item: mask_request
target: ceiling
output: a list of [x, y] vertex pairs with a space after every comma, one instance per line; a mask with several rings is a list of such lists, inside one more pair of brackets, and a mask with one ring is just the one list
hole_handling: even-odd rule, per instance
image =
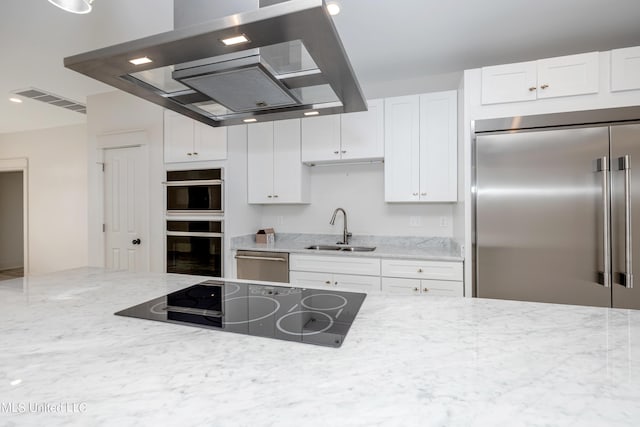
[[[343, 11], [333, 19], [362, 86], [383, 81], [408, 79], [463, 70], [469, 68], [584, 52], [640, 45], [640, 2], [636, 0], [619, 0], [612, 2], [601, 0], [493, 0], [484, 2], [464, 0], [338, 0]], [[86, 120], [86, 116], [30, 100], [18, 105], [8, 101], [10, 91], [33, 86], [84, 103], [87, 95], [107, 91], [112, 89], [62, 67], [62, 57], [169, 30], [173, 28], [173, 0], [95, 0], [93, 12], [87, 15], [73, 15], [54, 7], [45, 0], [3, 0], [0, 9], [0, 43], [3, 67], [0, 82], [0, 124], [0, 133], [81, 123]]]

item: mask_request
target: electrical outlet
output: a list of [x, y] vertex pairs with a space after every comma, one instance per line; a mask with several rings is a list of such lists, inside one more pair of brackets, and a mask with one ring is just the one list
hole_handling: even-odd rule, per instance
[[420, 227], [421, 225], [421, 217], [419, 216], [410, 216], [409, 221], [409, 226], [412, 227]]
[[443, 216], [441, 217], [440, 218], [440, 227], [445, 228], [447, 228], [449, 224], [449, 222], [448, 217]]

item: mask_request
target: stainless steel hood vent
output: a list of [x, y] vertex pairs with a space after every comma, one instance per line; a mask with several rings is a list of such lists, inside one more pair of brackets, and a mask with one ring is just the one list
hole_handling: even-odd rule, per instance
[[[66, 67], [212, 126], [221, 126], [241, 124], [247, 121], [267, 121], [302, 117], [304, 112], [316, 111], [320, 114], [333, 114], [366, 110], [366, 103], [343, 47], [323, 0], [291, 0], [196, 25], [66, 58], [64, 62]], [[222, 42], [241, 35], [246, 41], [229, 45]]]

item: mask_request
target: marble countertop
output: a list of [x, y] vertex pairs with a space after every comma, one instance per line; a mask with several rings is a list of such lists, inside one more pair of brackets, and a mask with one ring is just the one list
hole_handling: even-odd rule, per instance
[[464, 261], [459, 246], [453, 239], [438, 237], [410, 237], [372, 236], [355, 236], [350, 239], [350, 245], [357, 246], [368, 246], [377, 247], [373, 252], [359, 252], [311, 250], [305, 248], [314, 245], [333, 245], [343, 237], [339, 235], [282, 233], [278, 233], [274, 244], [256, 244], [254, 235], [237, 236], [231, 239], [231, 250], [240, 250], [268, 251], [355, 257], [393, 258], [444, 261]]
[[640, 420], [640, 311], [477, 299], [368, 295], [342, 347], [336, 349], [116, 316], [114, 312], [200, 281], [198, 277], [161, 274], [136, 274], [95, 269], [81, 269], [41, 276], [0, 282], [0, 426], [144, 426], [149, 425], [222, 426], [637, 426]]

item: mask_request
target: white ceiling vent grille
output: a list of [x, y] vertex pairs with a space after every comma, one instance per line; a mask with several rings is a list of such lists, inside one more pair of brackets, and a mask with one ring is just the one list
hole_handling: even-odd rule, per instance
[[36, 88], [26, 88], [28, 89], [23, 89], [12, 91], [13, 94], [43, 102], [51, 105], [63, 108], [82, 114], [86, 114], [86, 105], [54, 94], [44, 90]]

